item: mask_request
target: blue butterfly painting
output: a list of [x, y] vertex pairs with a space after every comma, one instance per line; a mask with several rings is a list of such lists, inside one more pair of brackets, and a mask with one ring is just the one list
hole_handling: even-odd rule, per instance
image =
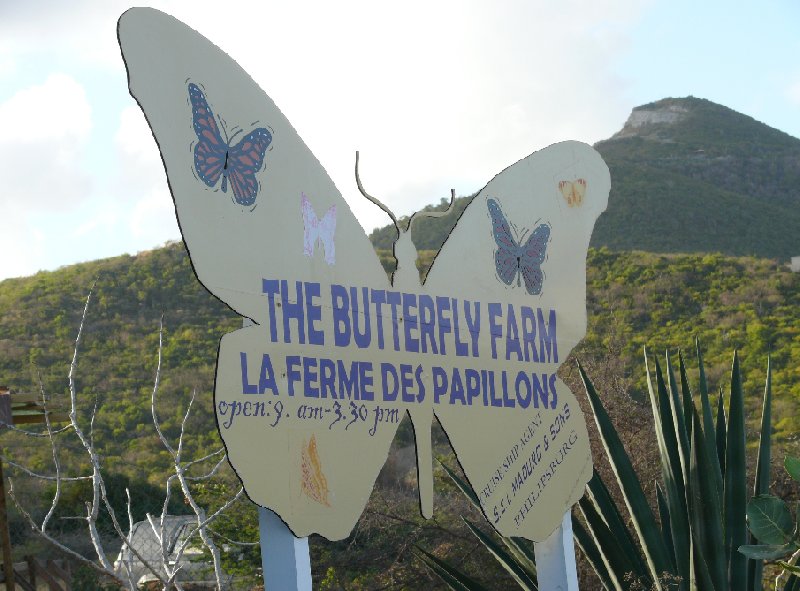
[[259, 189], [256, 173], [262, 168], [266, 151], [272, 140], [272, 134], [267, 128], [257, 128], [246, 135], [236, 145], [230, 145], [230, 141], [223, 138], [216, 120], [201, 89], [195, 83], [189, 83], [188, 90], [192, 109], [193, 127], [198, 139], [194, 147], [194, 166], [198, 176], [206, 185], [214, 188], [222, 177], [221, 190], [226, 193], [229, 179], [235, 202], [243, 206], [254, 205]]
[[550, 236], [550, 226], [546, 224], [541, 224], [535, 228], [531, 234], [523, 244], [518, 243], [513, 237], [509, 223], [503, 214], [497, 201], [491, 198], [486, 201], [492, 224], [492, 231], [497, 247], [494, 258], [498, 277], [507, 285], [511, 285], [516, 277], [518, 287], [520, 283], [519, 276], [521, 275], [528, 293], [532, 295], [539, 295], [542, 290], [544, 277], [541, 266], [545, 259], [546, 249]]

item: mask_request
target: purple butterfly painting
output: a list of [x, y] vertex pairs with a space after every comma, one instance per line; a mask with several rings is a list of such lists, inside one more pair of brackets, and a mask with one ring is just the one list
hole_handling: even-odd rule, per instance
[[[510, 225], [501, 210], [499, 205], [495, 200], [490, 198], [486, 202], [492, 222], [492, 231], [497, 247], [495, 254], [495, 264], [498, 277], [507, 285], [511, 285], [516, 277], [518, 287], [520, 283], [519, 276], [521, 275], [528, 293], [532, 295], [539, 295], [542, 290], [544, 277], [541, 266], [545, 259], [546, 249], [550, 236], [550, 226], [546, 224], [541, 224], [535, 228], [529, 237], [521, 244], [515, 240], [512, 234]], [[520, 242], [526, 237], [523, 232]]]
[[265, 154], [272, 141], [272, 133], [266, 128], [257, 128], [246, 135], [235, 145], [230, 145], [233, 138], [223, 139], [220, 128], [202, 90], [195, 83], [188, 83], [188, 91], [192, 109], [193, 127], [198, 139], [194, 147], [194, 167], [200, 179], [208, 186], [214, 188], [222, 177], [221, 190], [227, 192], [229, 179], [235, 203], [244, 206], [252, 206], [255, 202], [260, 186], [255, 174], [263, 167]]

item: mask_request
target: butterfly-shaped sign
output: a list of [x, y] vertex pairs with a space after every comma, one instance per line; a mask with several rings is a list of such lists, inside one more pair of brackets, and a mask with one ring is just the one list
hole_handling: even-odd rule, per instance
[[[575, 397], [556, 373], [586, 331], [585, 260], [593, 224], [606, 205], [610, 183], [608, 169], [593, 148], [577, 142], [562, 142], [523, 158], [494, 177], [465, 210], [435, 260], [423, 285], [415, 267], [416, 252], [406, 231], [394, 245], [399, 270], [389, 280], [365, 234], [330, 178], [274, 103], [235, 62], [207, 39], [177, 20], [154, 9], [131, 9], [121, 17], [118, 31], [132, 94], [145, 112], [161, 151], [183, 236], [197, 276], [210, 291], [255, 324], [221, 337], [215, 388], [215, 413], [231, 462], [252, 500], [277, 512], [299, 537], [316, 532], [330, 539], [346, 538], [363, 510], [402, 418], [408, 413], [415, 427], [422, 512], [428, 517], [433, 510], [430, 427], [435, 416], [444, 429], [489, 521], [502, 533], [542, 541], [560, 524], [565, 511], [580, 498], [592, 471], [587, 430]], [[565, 179], [581, 179], [581, 207], [568, 207], [558, 184]]]

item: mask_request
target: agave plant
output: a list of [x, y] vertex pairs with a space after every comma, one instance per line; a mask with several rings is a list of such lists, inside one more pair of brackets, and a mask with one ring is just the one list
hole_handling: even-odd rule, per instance
[[[632, 522], [633, 531], [629, 530], [605, 483], [596, 472], [578, 506], [584, 520], [572, 519], [575, 539], [606, 589], [671, 589], [709, 591], [753, 591], [761, 589], [763, 560], [746, 558], [738, 549], [749, 542], [746, 520], [747, 498], [745, 443], [744, 400], [738, 355], [734, 353], [727, 416], [721, 391], [715, 414], [712, 410], [700, 347], [696, 346], [700, 380], [696, 393], [691, 390], [682, 354], [678, 354], [678, 382], [669, 353], [666, 358], [665, 372], [657, 360], [652, 369], [645, 351], [647, 378], [663, 481], [656, 486], [658, 520], [648, 501], [632, 463], [593, 385], [579, 363], [579, 369], [595, 418], [600, 436]], [[472, 524], [467, 524], [524, 589], [537, 589], [532, 548], [523, 540], [503, 538], [500, 545]], [[766, 494], [769, 481], [771, 416], [770, 366], [768, 362], [755, 481], [755, 496]], [[485, 588], [432, 555], [421, 550], [420, 557], [455, 590], [464, 591], [481, 590]], [[478, 505], [478, 500], [467, 484], [448, 469], [458, 486]], [[699, 411], [695, 403], [695, 393], [701, 402]], [[784, 591], [800, 591], [789, 586]]]

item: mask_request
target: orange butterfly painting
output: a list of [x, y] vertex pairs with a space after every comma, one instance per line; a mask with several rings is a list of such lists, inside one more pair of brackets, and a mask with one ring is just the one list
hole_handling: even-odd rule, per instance
[[578, 180], [572, 181], [563, 180], [559, 182], [559, 189], [561, 192], [563, 197], [569, 206], [572, 207], [580, 206], [583, 202], [584, 197], [586, 193], [586, 188], [587, 184], [585, 179], [579, 178]]

